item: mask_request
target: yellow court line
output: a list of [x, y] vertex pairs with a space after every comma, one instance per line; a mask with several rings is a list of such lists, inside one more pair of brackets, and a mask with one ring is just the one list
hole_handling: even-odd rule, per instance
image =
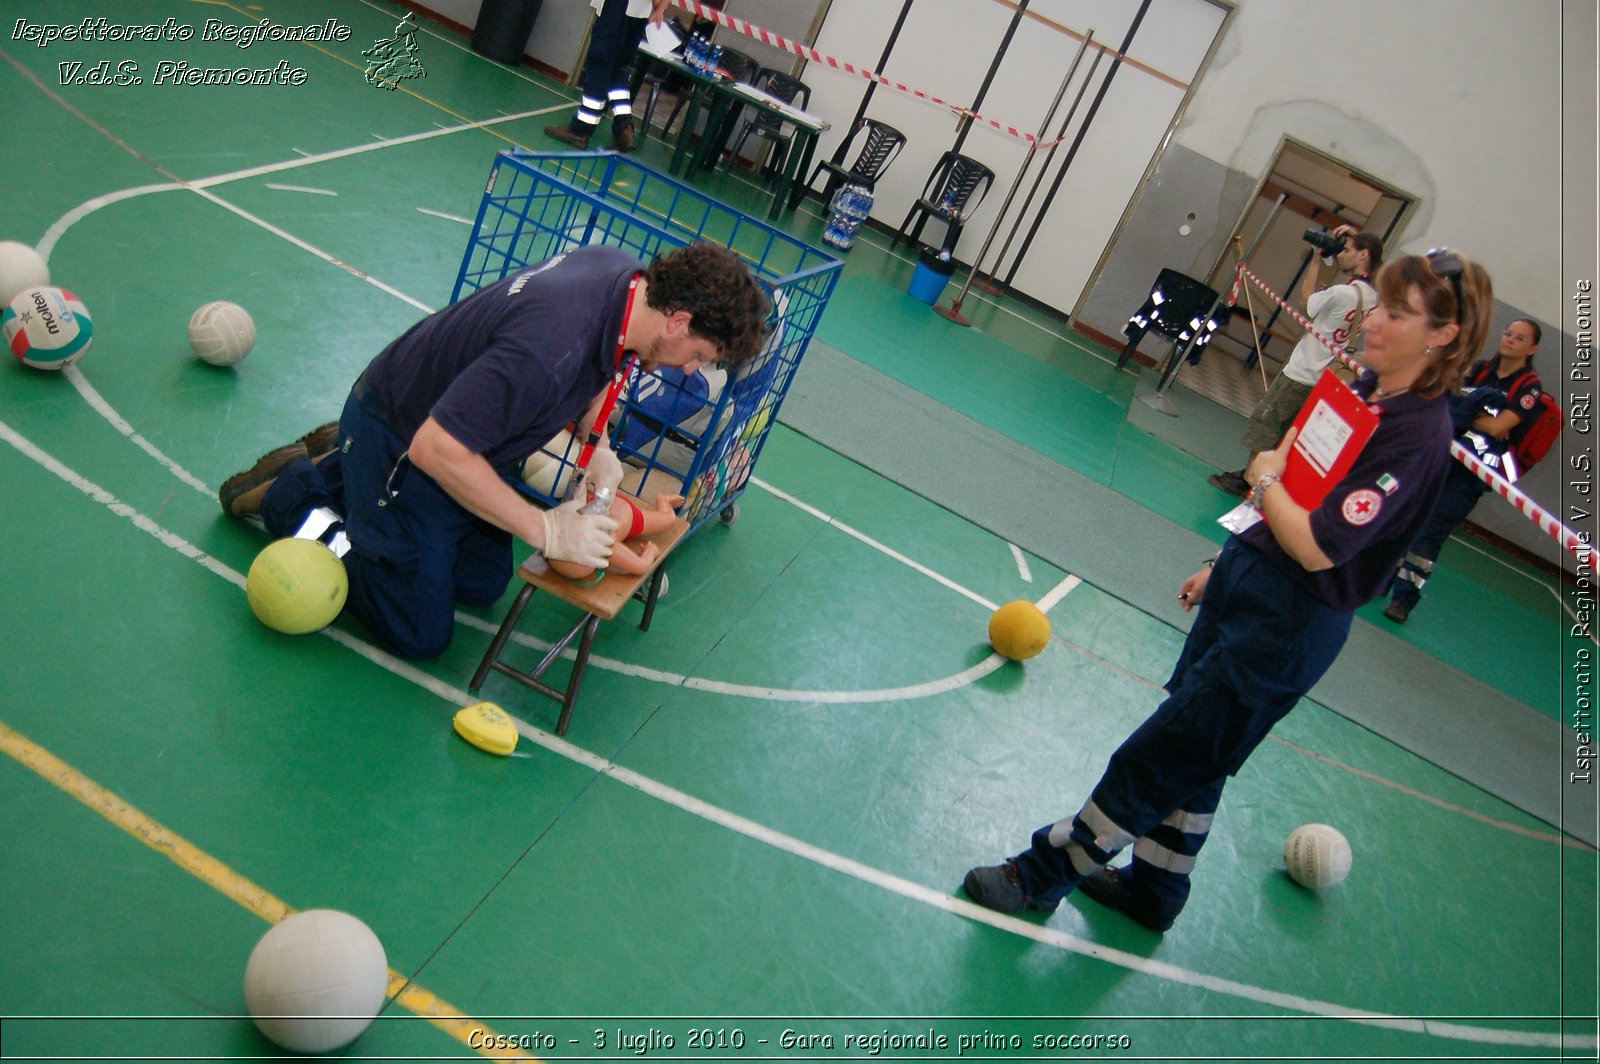
[[[0, 750], [209, 886], [272, 925], [298, 911], [156, 821], [0, 721]], [[538, 1061], [537, 1057], [517, 1049], [513, 1040], [497, 1037], [495, 1032], [390, 968], [386, 995], [401, 1006], [481, 1055], [502, 1059]]]

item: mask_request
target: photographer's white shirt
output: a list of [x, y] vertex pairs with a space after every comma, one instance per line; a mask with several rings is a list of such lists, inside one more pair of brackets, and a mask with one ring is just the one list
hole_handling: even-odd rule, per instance
[[[1307, 301], [1307, 309], [1315, 331], [1342, 348], [1348, 341], [1358, 319], [1376, 308], [1377, 296], [1371, 285], [1361, 278], [1347, 283], [1332, 286], [1312, 294]], [[1291, 379], [1305, 385], [1314, 385], [1333, 357], [1332, 352], [1319, 340], [1308, 332], [1296, 345], [1282, 371]]]

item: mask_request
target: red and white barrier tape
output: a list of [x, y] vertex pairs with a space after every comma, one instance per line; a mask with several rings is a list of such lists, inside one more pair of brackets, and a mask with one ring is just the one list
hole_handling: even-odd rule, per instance
[[813, 48], [694, 0], [673, 0], [674, 5], [742, 35], [848, 74], [857, 75], [918, 99], [943, 107], [1027, 142], [1036, 149], [1050, 146], [1056, 142], [1039, 142], [1033, 133], [971, 111], [964, 106], [891, 80], [876, 72], [822, 53]]
[[[1577, 558], [1580, 563], [1588, 563], [1594, 548], [1584, 537], [1563, 525], [1559, 520], [1481, 461], [1461, 443], [1452, 440], [1450, 450], [1452, 455], [1501, 497]], [[1361, 363], [1352, 357], [1340, 346], [1318, 332], [1304, 316], [1280, 297], [1241, 262], [1235, 275], [1245, 277], [1288, 313], [1348, 368], [1358, 372], [1362, 369]]]
[[1237, 271], [1246, 277], [1271, 298], [1326, 348], [1345, 366], [1353, 371], [1358, 372], [1362, 369], [1362, 365], [1341, 346], [1319, 333], [1308, 319], [1291, 305], [1283, 300], [1258, 277], [1241, 263]]

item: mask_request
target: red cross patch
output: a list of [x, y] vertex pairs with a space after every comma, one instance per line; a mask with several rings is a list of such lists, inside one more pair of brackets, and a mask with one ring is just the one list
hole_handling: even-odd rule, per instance
[[1360, 489], [1349, 494], [1345, 499], [1342, 506], [1342, 514], [1347, 523], [1358, 526], [1366, 524], [1376, 518], [1382, 505], [1382, 497], [1378, 492], [1368, 489]]
[[1520, 405], [1526, 410], [1531, 410], [1535, 404], [1537, 397], [1534, 393], [1528, 393], [1523, 396], [1520, 401]]

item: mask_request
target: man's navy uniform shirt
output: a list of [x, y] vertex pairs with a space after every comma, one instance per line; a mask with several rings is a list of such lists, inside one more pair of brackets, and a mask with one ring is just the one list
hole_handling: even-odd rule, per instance
[[633, 255], [618, 249], [598, 246], [579, 249], [524, 269], [420, 321], [377, 356], [363, 375], [385, 422], [407, 441], [430, 415], [451, 435], [499, 470], [519, 462], [562, 430], [603, 390], [614, 372], [629, 283], [643, 267]]

